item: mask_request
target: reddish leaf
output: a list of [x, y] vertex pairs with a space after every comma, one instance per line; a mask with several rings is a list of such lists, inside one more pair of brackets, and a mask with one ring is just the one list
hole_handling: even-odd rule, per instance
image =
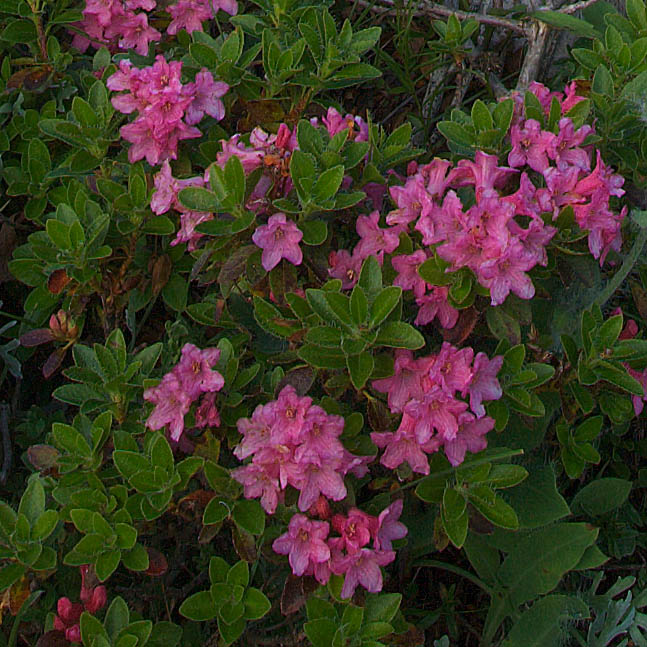
[[479, 313], [475, 308], [471, 307], [460, 311], [460, 316], [455, 326], [450, 329], [440, 329], [444, 340], [454, 345], [459, 345], [466, 340], [472, 332], [479, 318]]
[[236, 552], [241, 559], [250, 563], [254, 562], [258, 556], [253, 535], [241, 529], [238, 526], [234, 525], [232, 531], [233, 544]]
[[44, 90], [52, 75], [53, 69], [49, 64], [37, 67], [29, 67], [18, 71], [11, 75], [7, 81], [7, 89], [24, 89], [30, 91]]
[[53, 272], [48, 278], [47, 286], [50, 292], [54, 294], [59, 294], [70, 281], [71, 280], [64, 269], [58, 269]]
[[50, 354], [50, 355], [43, 366], [42, 371], [43, 375], [45, 379], [49, 379], [56, 371], [60, 366], [66, 354], [66, 348], [58, 348]]
[[645, 321], [647, 321], [647, 292], [639, 285], [635, 283], [632, 283], [631, 288], [633, 299], [639, 314], [641, 318]]
[[290, 385], [294, 387], [298, 395], [305, 396], [311, 387], [314, 381], [314, 371], [308, 366], [302, 366], [289, 371], [280, 381], [276, 389], [277, 395], [286, 385]]
[[289, 615], [299, 610], [305, 603], [306, 599], [303, 588], [303, 578], [290, 574], [286, 579], [280, 602], [281, 613], [284, 615]]
[[163, 576], [168, 570], [168, 563], [165, 556], [159, 551], [153, 548], [148, 547], [147, 550], [149, 558], [149, 566], [144, 573], [151, 576]]
[[60, 631], [53, 630], [48, 632], [47, 632], [42, 636], [40, 638], [36, 644], [36, 647], [66, 647], [70, 644], [65, 637], [64, 632]]
[[392, 418], [386, 405], [380, 400], [370, 398], [367, 408], [368, 421], [373, 431], [378, 432], [390, 431], [391, 427]]
[[53, 468], [56, 464], [60, 452], [55, 448], [51, 446], [43, 444], [37, 444], [29, 447], [27, 451], [27, 455], [30, 462], [38, 471], [44, 471]]
[[25, 347], [32, 347], [52, 341], [54, 338], [52, 332], [49, 328], [44, 328], [42, 329], [37, 329], [26, 332], [20, 338], [20, 344]]
[[172, 264], [169, 255], [165, 254], [155, 260], [152, 270], [152, 291], [154, 295], [158, 295], [164, 286], [167, 284], [171, 274]]
[[21, 579], [13, 584], [10, 589], [9, 600], [9, 609], [13, 617], [17, 615], [30, 594], [29, 582], [26, 577], [22, 577]]

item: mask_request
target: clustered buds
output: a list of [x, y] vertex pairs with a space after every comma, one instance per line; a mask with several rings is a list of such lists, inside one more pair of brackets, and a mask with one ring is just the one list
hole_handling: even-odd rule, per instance
[[[437, 355], [415, 359], [410, 351], [400, 350], [396, 352], [395, 373], [392, 377], [374, 381], [372, 386], [377, 390], [388, 394], [388, 403], [392, 413], [402, 413], [401, 423], [395, 432], [372, 432], [371, 439], [379, 448], [386, 448], [380, 462], [388, 468], [396, 468], [406, 461], [414, 472], [429, 474], [428, 454], [435, 453], [442, 447], [450, 463], [455, 466], [463, 462], [466, 451], [477, 452], [488, 446], [484, 435], [494, 427], [494, 419], [485, 415], [484, 400], [497, 400], [503, 395], [496, 376], [503, 363], [503, 356], [498, 356], [489, 361], [485, 353], [478, 353], [475, 358], [473, 348], [457, 349], [446, 341]], [[469, 396], [469, 404], [463, 399]]]
[[224, 387], [224, 379], [220, 373], [212, 369], [220, 357], [220, 350], [215, 348], [201, 350], [188, 342], [182, 349], [180, 362], [168, 373], [164, 376], [158, 385], [144, 390], [144, 399], [153, 403], [155, 407], [146, 422], [146, 426], [153, 430], [159, 430], [168, 425], [171, 439], [178, 442], [184, 429], [184, 418], [193, 403], [202, 396], [195, 418], [195, 427], [200, 428], [207, 426], [219, 426], [220, 422], [219, 414], [215, 404], [215, 393]]
[[155, 165], [165, 160], [177, 158], [177, 148], [179, 141], [202, 136], [200, 130], [194, 127], [206, 113], [218, 121], [224, 117], [224, 105], [221, 99], [230, 87], [225, 82], [216, 82], [205, 67], [196, 75], [194, 83], [181, 84], [182, 63], [178, 61], [167, 62], [162, 55], [158, 55], [153, 66], [140, 69], [133, 67], [129, 61], [121, 61], [118, 70], [107, 81], [107, 88], [114, 91], [127, 91], [112, 98], [113, 107], [125, 114], [138, 113], [135, 119], [120, 129], [121, 137], [132, 144], [127, 155], [131, 164], [145, 157], [149, 164]]
[[57, 605], [57, 614], [54, 619], [54, 629], [63, 632], [67, 641], [81, 643], [81, 636], [79, 622], [81, 614], [85, 611], [91, 614], [95, 614], [104, 607], [107, 601], [107, 594], [106, 589], [103, 585], [92, 587], [88, 586], [86, 582], [89, 571], [89, 565], [80, 566], [82, 581], [80, 596], [81, 603], [73, 603], [66, 597], [59, 598]]
[[[298, 576], [312, 575], [322, 584], [327, 583], [332, 573], [346, 576], [340, 597], [350, 598], [359, 584], [373, 594], [381, 591], [383, 583], [380, 567], [391, 563], [395, 558], [392, 541], [404, 538], [408, 530], [399, 520], [403, 506], [402, 500], [397, 500], [382, 511], [377, 518], [355, 508], [351, 508], [346, 515], [338, 514], [334, 515], [331, 523], [312, 520], [302, 514], [295, 514], [290, 520], [287, 531], [273, 542], [274, 552], [287, 555], [293, 573]], [[330, 524], [338, 536], [330, 537]]]
[[264, 405], [258, 405], [250, 418], [238, 419], [237, 427], [243, 438], [233, 453], [241, 460], [252, 457], [251, 463], [233, 470], [232, 476], [243, 485], [246, 498], [261, 497], [261, 504], [268, 514], [274, 513], [279, 502], [283, 500], [285, 488], [289, 485], [300, 491], [298, 506], [301, 511], [306, 511], [323, 495], [336, 502], [346, 497], [347, 492], [343, 478], [349, 471], [361, 478], [367, 471], [366, 463], [373, 458], [355, 456], [346, 450], [339, 439], [344, 429], [344, 419], [340, 416], [328, 414], [308, 397], [300, 397], [291, 385], [284, 387], [276, 400]]

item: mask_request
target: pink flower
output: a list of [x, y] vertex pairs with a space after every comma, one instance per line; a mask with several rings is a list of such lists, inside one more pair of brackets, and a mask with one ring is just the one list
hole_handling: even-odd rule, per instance
[[291, 519], [288, 525], [288, 531], [276, 539], [272, 544], [273, 550], [277, 553], [287, 555], [293, 573], [298, 576], [303, 575], [309, 567], [328, 561], [330, 557], [330, 550], [325, 541], [329, 532], [329, 523], [321, 521], [311, 521], [301, 514], [295, 514]]
[[486, 448], [487, 442], [484, 437], [494, 426], [494, 420], [489, 417], [484, 417], [477, 419], [469, 413], [462, 413], [459, 419], [460, 426], [455, 437], [450, 439], [445, 438], [443, 442], [445, 453], [449, 461], [453, 466], [457, 466], [463, 462], [466, 452], [476, 453]]
[[416, 425], [416, 419], [404, 412], [400, 426], [396, 432], [371, 432], [371, 440], [378, 448], [386, 448], [379, 462], [386, 467], [394, 469], [406, 461], [413, 471], [426, 475], [429, 475], [429, 464], [427, 456], [422, 450], [414, 433], [414, 429]]
[[297, 442], [300, 438], [304, 425], [306, 416], [312, 403], [312, 399], [308, 397], [300, 397], [293, 386], [287, 384], [281, 391], [277, 400], [265, 406], [273, 419], [273, 426], [275, 426], [281, 442]]
[[173, 19], [167, 28], [167, 33], [171, 35], [175, 35], [183, 28], [190, 34], [196, 31], [203, 31], [202, 24], [203, 21], [213, 18], [213, 11], [207, 3], [196, 0], [178, 0], [175, 4], [167, 7], [166, 11], [171, 15]]
[[342, 249], [338, 251], [331, 251], [328, 260], [330, 266], [328, 272], [331, 278], [336, 278], [342, 280], [342, 289], [346, 290], [353, 288], [359, 278], [362, 261], [360, 257], [353, 252], [352, 256], [347, 250]]
[[498, 158], [494, 155], [490, 155], [477, 150], [475, 154], [475, 162], [467, 159], [461, 159], [454, 170], [449, 173], [448, 181], [451, 185], [457, 187], [469, 185], [474, 185], [477, 201], [483, 191], [491, 191], [503, 185], [511, 175], [517, 173], [516, 169], [498, 166]]
[[360, 235], [361, 239], [354, 249], [353, 256], [364, 259], [371, 255], [375, 256], [381, 263], [384, 253], [391, 254], [399, 245], [399, 231], [392, 229], [381, 229], [379, 226], [380, 215], [378, 211], [374, 211], [370, 216], [359, 216], [356, 223], [357, 233]]
[[156, 42], [160, 40], [161, 36], [160, 32], [148, 25], [148, 16], [144, 13], [135, 14], [130, 12], [122, 16], [113, 19], [110, 24], [106, 29], [105, 36], [109, 39], [120, 36], [119, 43], [119, 47], [123, 49], [128, 49], [133, 48], [140, 55], [147, 55], [150, 42]]
[[405, 413], [414, 421], [413, 428], [416, 441], [422, 446], [431, 439], [435, 430], [442, 438], [452, 438], [456, 435], [458, 428], [458, 416], [467, 409], [467, 404], [449, 395], [438, 386], [434, 384], [421, 400], [411, 400], [405, 407]]
[[342, 551], [344, 550], [350, 554], [355, 553], [370, 542], [372, 534], [371, 528], [373, 518], [356, 508], [352, 508], [346, 516], [339, 514], [335, 515], [332, 520], [332, 525], [335, 530], [340, 533], [341, 537], [329, 539], [328, 544], [335, 551]]
[[362, 548], [361, 551], [331, 560], [331, 570], [338, 575], [345, 574], [344, 584], [340, 596], [345, 599], [352, 596], [358, 584], [362, 585], [369, 592], [376, 593], [382, 590], [383, 582], [380, 566], [384, 566], [395, 560], [395, 553], [391, 551], [378, 551]]
[[210, 0], [211, 5], [213, 8], [215, 14], [219, 9], [227, 13], [232, 16], [237, 14], [238, 7], [236, 0]]
[[392, 541], [402, 539], [407, 535], [408, 531], [405, 525], [398, 521], [401, 515], [403, 508], [403, 499], [398, 499], [392, 503], [379, 514], [375, 542], [375, 549], [380, 550], [392, 551]]
[[202, 118], [205, 113], [212, 117], [217, 121], [223, 120], [225, 113], [224, 103], [220, 100], [227, 92], [229, 88], [228, 84], [214, 81], [212, 75], [206, 68], [202, 68], [202, 70], [196, 74], [194, 85], [194, 96], [193, 100], [186, 110], [185, 120], [187, 124], [192, 125], [197, 124]]
[[172, 372], [166, 374], [157, 386], [144, 390], [144, 399], [154, 404], [155, 408], [146, 421], [146, 425], [149, 429], [158, 430], [168, 425], [171, 437], [176, 442], [180, 437], [184, 428], [184, 417], [191, 407], [192, 399], [184, 391], [178, 377]]
[[220, 373], [212, 369], [219, 359], [220, 350], [215, 348], [199, 349], [194, 344], [187, 343], [182, 347], [180, 363], [173, 369], [181, 383], [182, 388], [192, 401], [198, 398], [201, 393], [219, 391], [224, 385], [224, 379]]
[[467, 348], [457, 349], [447, 342], [443, 342], [441, 349], [437, 356], [431, 368], [430, 374], [430, 378], [444, 390], [447, 394], [452, 395], [456, 391], [463, 391], [470, 382], [472, 375], [471, 365], [473, 357], [473, 348]]
[[491, 296], [491, 302], [494, 307], [503, 303], [511, 290], [520, 298], [527, 299], [534, 297], [535, 289], [529, 276], [525, 273], [537, 263], [536, 259], [529, 255], [520, 243], [516, 242], [507, 248], [500, 258], [484, 262], [478, 270], [480, 283], [489, 288]]
[[527, 164], [534, 170], [541, 173], [548, 167], [549, 163], [547, 154], [555, 139], [555, 135], [551, 132], [542, 130], [539, 122], [533, 119], [527, 119], [522, 127], [515, 125], [511, 126], [510, 133], [512, 148], [508, 156], [508, 162], [511, 167], [521, 167]]
[[295, 265], [300, 265], [303, 257], [299, 244], [304, 235], [294, 222], [286, 219], [285, 213], [277, 213], [269, 218], [267, 224], [257, 228], [252, 237], [253, 242], [263, 250], [262, 259], [262, 266], [267, 271], [273, 269], [283, 257]]
[[233, 469], [230, 476], [243, 485], [245, 498], [251, 499], [260, 497], [260, 503], [264, 510], [269, 514], [273, 514], [275, 511], [282, 494], [279, 490], [279, 483], [277, 479], [270, 476], [266, 470], [254, 463]]
[[418, 273], [418, 268], [423, 262], [427, 260], [427, 256], [424, 250], [418, 250], [412, 254], [396, 256], [391, 259], [393, 267], [398, 273], [392, 285], [399, 286], [404, 290], [412, 290], [414, 294], [417, 298], [424, 295], [426, 288], [425, 282]]
[[337, 469], [338, 461], [322, 459], [315, 462], [300, 463], [300, 476], [298, 486], [300, 493], [298, 504], [299, 509], [305, 512], [315, 503], [321, 494], [333, 500], [338, 501], [344, 499], [348, 493], [342, 477]]
[[503, 356], [497, 356], [489, 360], [485, 353], [479, 352], [474, 359], [473, 370], [471, 381], [463, 393], [468, 392], [470, 397], [470, 408], [479, 418], [485, 415], [485, 409], [482, 404], [483, 400], [498, 400], [502, 395], [502, 389], [497, 379], [497, 375], [500, 370], [503, 363]]
[[414, 323], [420, 326], [428, 324], [437, 318], [441, 326], [446, 329], [450, 329], [454, 327], [458, 320], [459, 314], [458, 310], [451, 306], [448, 301], [449, 288], [445, 286], [433, 286], [431, 292], [416, 299], [416, 304], [420, 307]]
[[424, 395], [423, 379], [433, 360], [415, 360], [411, 351], [400, 349], [395, 351], [394, 376], [373, 381], [372, 386], [379, 392], [388, 394], [388, 402], [390, 410], [394, 413], [402, 411], [407, 402], [411, 399], [421, 399]]
[[550, 143], [548, 149], [548, 153], [552, 160], [556, 162], [558, 168], [562, 169], [572, 165], [577, 167], [583, 171], [588, 171], [590, 168], [590, 158], [589, 154], [586, 150], [579, 148], [588, 135], [592, 134], [593, 130], [590, 126], [586, 125], [579, 128], [576, 133], [571, 119], [565, 117], [560, 120], [559, 125], [559, 133]]
[[199, 429], [206, 427], [220, 427], [220, 416], [215, 404], [216, 397], [215, 393], [205, 393], [202, 397], [201, 402], [195, 413], [195, 427]]

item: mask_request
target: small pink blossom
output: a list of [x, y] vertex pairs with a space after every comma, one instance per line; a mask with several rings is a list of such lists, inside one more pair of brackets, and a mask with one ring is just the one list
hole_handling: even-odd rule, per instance
[[294, 222], [287, 219], [284, 213], [277, 213], [269, 218], [267, 224], [257, 228], [252, 237], [253, 242], [263, 250], [262, 257], [262, 266], [267, 272], [272, 269], [284, 258], [296, 266], [301, 264], [303, 256], [299, 243], [303, 237], [302, 233]]
[[287, 554], [292, 571], [295, 575], [300, 576], [304, 574], [309, 566], [313, 566], [330, 560], [330, 550], [326, 542], [329, 531], [329, 526], [328, 522], [308, 520], [303, 514], [294, 514], [288, 525], [288, 531], [276, 539], [272, 545], [274, 551], [280, 554]]
[[400, 287], [404, 290], [412, 290], [414, 294], [417, 298], [423, 296], [426, 290], [426, 284], [417, 271], [420, 265], [427, 260], [427, 255], [424, 250], [419, 250], [411, 254], [396, 256], [391, 259], [393, 267], [398, 273], [392, 284]]
[[341, 591], [341, 597], [345, 599], [350, 598], [359, 584], [372, 593], [376, 593], [382, 590], [383, 582], [380, 566], [384, 566], [392, 562], [395, 558], [395, 553], [391, 551], [377, 551], [363, 548], [359, 551], [331, 561], [331, 570], [337, 574], [345, 574], [344, 584]]
[[403, 508], [403, 499], [398, 499], [392, 503], [379, 514], [375, 542], [375, 548], [378, 550], [384, 550], [388, 551], [392, 550], [392, 541], [404, 538], [408, 532], [407, 527], [399, 521]]

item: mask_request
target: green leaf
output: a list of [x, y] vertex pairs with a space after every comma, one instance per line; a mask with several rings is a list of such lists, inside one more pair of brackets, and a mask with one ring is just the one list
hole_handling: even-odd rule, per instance
[[526, 535], [518, 538], [499, 570], [499, 580], [508, 590], [509, 597], [513, 605], [517, 606], [539, 595], [549, 593], [558, 585], [564, 574], [576, 566], [586, 549], [595, 542], [599, 530], [583, 523], [558, 523], [553, 525], [533, 531]]
[[168, 307], [177, 312], [182, 312], [186, 309], [188, 297], [188, 284], [186, 280], [178, 274], [174, 273], [166, 284], [162, 289], [161, 293], [165, 303]]
[[379, 330], [378, 335], [375, 341], [375, 345], [399, 348], [403, 348], [413, 350], [421, 348], [425, 345], [425, 340], [420, 332], [410, 325], [403, 322], [386, 322]]
[[444, 517], [450, 520], [455, 520], [461, 517], [465, 513], [466, 507], [466, 500], [464, 496], [452, 487], [447, 487], [444, 492], [443, 499], [443, 513]]
[[477, 99], [472, 106], [471, 115], [474, 126], [480, 131], [490, 130], [494, 128], [494, 122], [491, 114], [486, 105], [479, 99]]
[[327, 226], [325, 222], [320, 220], [309, 220], [299, 224], [299, 228], [303, 233], [302, 243], [313, 246], [321, 245], [327, 239]]
[[345, 356], [340, 350], [336, 350], [313, 344], [304, 344], [296, 351], [299, 358], [316, 368], [331, 369], [340, 369], [346, 367], [346, 360]]
[[470, 488], [469, 495], [470, 501], [475, 508], [488, 520], [495, 525], [504, 528], [511, 530], [516, 530], [519, 526], [519, 521], [515, 510], [501, 498], [496, 495], [492, 502], [487, 498], [480, 498], [480, 485], [474, 488]]
[[321, 174], [315, 183], [312, 189], [312, 198], [314, 203], [318, 205], [323, 205], [329, 200], [333, 198], [338, 191], [343, 179], [344, 171], [343, 165], [338, 165], [328, 169]]
[[330, 618], [319, 618], [306, 622], [303, 626], [306, 635], [314, 647], [331, 647], [333, 637], [338, 629], [338, 624]]
[[380, 266], [376, 258], [372, 255], [365, 259], [362, 265], [358, 282], [359, 286], [363, 289], [370, 307], [379, 293], [382, 289], [382, 274]]
[[130, 570], [138, 572], [143, 571], [149, 568], [149, 560], [148, 553], [142, 544], [136, 544], [131, 550], [122, 553], [122, 562], [124, 566]]
[[80, 620], [80, 624], [81, 638], [84, 645], [90, 645], [97, 644], [100, 639], [104, 639], [109, 646], [108, 636], [101, 622], [85, 610], [81, 615]]
[[253, 535], [261, 535], [265, 527], [265, 512], [257, 500], [241, 500], [236, 503], [233, 509], [232, 516], [233, 520], [242, 528]]
[[10, 564], [1, 568], [0, 569], [0, 592], [2, 592], [9, 588], [25, 574], [26, 568], [19, 564]]
[[616, 478], [609, 477], [607, 478], [601, 478], [593, 481], [577, 492], [571, 503], [571, 507], [574, 513], [583, 512], [588, 515], [597, 516], [605, 514], [619, 507], [624, 504], [628, 497], [632, 487], [632, 481]]
[[354, 386], [357, 390], [361, 390], [372, 373], [374, 368], [374, 360], [373, 355], [369, 352], [365, 352], [357, 355], [351, 355], [346, 357], [346, 362], [350, 375], [351, 380]]
[[0, 35], [0, 40], [3, 40], [12, 43], [26, 44], [36, 40], [37, 36], [36, 28], [34, 22], [27, 20], [12, 20], [5, 28]]
[[219, 523], [229, 516], [230, 512], [229, 508], [222, 499], [218, 497], [214, 497], [209, 502], [205, 508], [203, 515], [203, 525], [211, 525]]
[[556, 644], [559, 633], [557, 628], [566, 622], [579, 620], [589, 617], [589, 609], [587, 604], [579, 598], [558, 594], [553, 594], [536, 601], [531, 608], [523, 613], [511, 629], [501, 647], [552, 647]]
[[361, 286], [357, 285], [352, 290], [350, 301], [350, 310], [352, 319], [356, 326], [361, 326], [365, 322], [368, 312], [368, 302]]
[[385, 622], [390, 622], [395, 616], [400, 606], [402, 598], [402, 594], [398, 593], [383, 593], [367, 595], [364, 614], [364, 622], [368, 623], [380, 621]]
[[224, 172], [225, 181], [228, 189], [236, 204], [243, 205], [245, 201], [246, 185], [246, 179], [244, 170], [241, 161], [236, 155], [232, 155], [227, 161], [225, 165]]
[[47, 510], [41, 514], [33, 525], [31, 531], [31, 539], [37, 541], [42, 541], [48, 537], [54, 530], [58, 522], [59, 518], [58, 512], [54, 510]]
[[192, 595], [183, 602], [179, 609], [179, 613], [190, 620], [199, 621], [205, 621], [213, 619], [217, 614], [217, 610], [211, 595], [209, 591], [202, 591]]
[[400, 299], [403, 290], [398, 286], [388, 286], [383, 289], [376, 297], [371, 309], [369, 324], [369, 328], [374, 328], [380, 325], [386, 319], [396, 306]]
[[523, 467], [519, 465], [508, 465], [503, 464], [499, 465], [493, 465], [484, 481], [492, 487], [496, 489], [500, 489], [512, 487], [517, 485], [523, 481], [528, 477], [528, 471]]
[[628, 374], [625, 368], [609, 361], [600, 360], [591, 366], [595, 375], [600, 379], [615, 385], [624, 390], [634, 395], [644, 396], [644, 390], [641, 384], [635, 379]]
[[243, 617], [248, 620], [253, 620], [260, 619], [268, 613], [271, 607], [271, 604], [267, 597], [258, 588], [250, 587], [246, 592], [243, 600], [245, 609]]
[[100, 554], [95, 563], [95, 568], [98, 579], [103, 582], [109, 578], [111, 574], [115, 571], [121, 560], [121, 550], [113, 550]]
[[596, 39], [600, 39], [600, 34], [591, 24], [584, 20], [575, 17], [571, 15], [556, 11], [545, 10], [531, 12], [530, 16], [536, 19], [546, 23], [554, 27], [571, 31], [580, 36]]
[[183, 206], [192, 211], [209, 212], [215, 212], [220, 210], [221, 205], [217, 195], [213, 192], [203, 187], [187, 187], [179, 191], [178, 196], [179, 201]]
[[114, 640], [122, 629], [128, 625], [130, 616], [129, 610], [125, 601], [118, 595], [112, 602], [107, 610], [104, 622], [104, 626], [110, 639], [114, 641]]
[[34, 476], [29, 479], [27, 487], [22, 495], [18, 510], [18, 514], [24, 514], [30, 525], [34, 525], [45, 511], [45, 491], [39, 476]]
[[443, 506], [441, 510], [441, 517], [444, 529], [449, 539], [456, 548], [460, 549], [463, 545], [466, 539], [468, 530], [468, 514], [466, 510], [460, 517], [453, 519], [448, 518], [445, 513], [445, 507]]
[[247, 562], [241, 560], [231, 567], [227, 575], [227, 583], [231, 585], [239, 585], [243, 587], [247, 587], [249, 583], [249, 567]]
[[506, 493], [509, 502], [517, 512], [521, 528], [535, 528], [549, 524], [570, 514], [569, 506], [556, 488], [555, 474], [550, 466], [536, 466], [529, 470], [529, 475], [523, 482]]

